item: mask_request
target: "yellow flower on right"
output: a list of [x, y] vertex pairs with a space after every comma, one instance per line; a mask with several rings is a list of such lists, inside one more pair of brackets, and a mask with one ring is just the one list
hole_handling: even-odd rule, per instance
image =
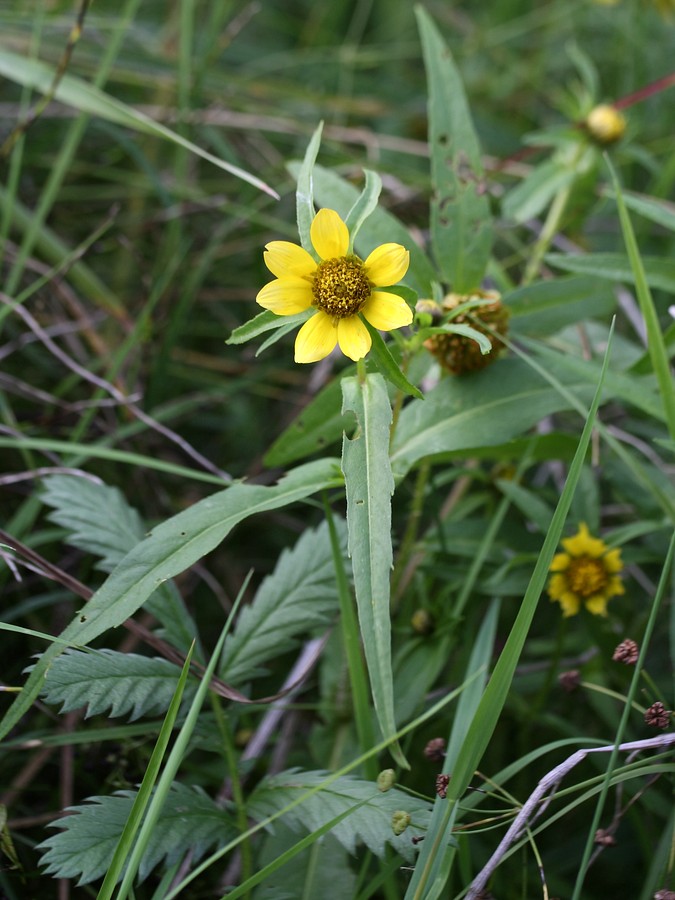
[[607, 602], [614, 596], [624, 594], [624, 587], [618, 574], [623, 570], [620, 548], [609, 549], [602, 539], [591, 536], [585, 523], [580, 523], [578, 533], [561, 541], [565, 552], [555, 554], [550, 567], [551, 574], [547, 590], [552, 601], [560, 603], [564, 617], [576, 615], [582, 604], [593, 615], [607, 615]]

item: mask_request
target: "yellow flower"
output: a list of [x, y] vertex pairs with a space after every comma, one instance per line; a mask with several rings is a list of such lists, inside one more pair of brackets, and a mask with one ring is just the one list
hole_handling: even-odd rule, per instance
[[619, 575], [623, 568], [620, 549], [609, 549], [603, 540], [591, 536], [585, 523], [581, 523], [577, 534], [561, 541], [566, 552], [555, 554], [550, 567], [552, 573], [547, 590], [551, 600], [559, 602], [565, 617], [578, 614], [582, 602], [590, 613], [604, 616], [609, 598], [625, 593]]
[[371, 348], [371, 338], [360, 314], [376, 329], [387, 331], [412, 323], [413, 314], [405, 301], [393, 293], [373, 289], [394, 285], [405, 275], [409, 264], [409, 252], [397, 243], [386, 243], [374, 249], [364, 261], [349, 252], [349, 233], [346, 225], [335, 210], [324, 208], [317, 213], [310, 228], [311, 242], [319, 258], [319, 263], [302, 247], [286, 241], [273, 241], [267, 245], [263, 260], [276, 279], [265, 285], [256, 297], [256, 303], [278, 315], [292, 315], [313, 307], [316, 311], [301, 327], [295, 341], [295, 361], [299, 363], [315, 362], [329, 355], [337, 344], [345, 355], [355, 361], [364, 357]]

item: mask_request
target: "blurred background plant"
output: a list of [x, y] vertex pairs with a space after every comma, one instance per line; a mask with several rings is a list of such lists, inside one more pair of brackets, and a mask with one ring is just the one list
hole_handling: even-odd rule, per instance
[[[292, 364], [292, 334], [257, 356], [259, 343], [224, 344], [256, 312], [255, 295], [267, 279], [261, 248], [272, 239], [296, 240], [295, 175], [319, 120], [325, 122], [314, 186], [317, 200], [357, 195], [366, 168], [382, 177], [381, 206], [409, 229], [409, 248], [431, 244], [427, 85], [414, 9], [404, 2], [281, 3], [27, 2], [6, 1], [0, 9], [1, 216], [0, 431], [3, 549], [4, 686], [13, 691], [36, 653], [78, 613], [81, 602], [151, 528], [240, 478], [268, 487], [290, 466], [324, 454], [338, 457], [343, 426], [339, 382], [346, 360], [334, 356], [310, 368]], [[442, 377], [433, 357], [415, 344], [396, 346], [426, 401], [395, 400], [392, 617], [396, 725], [408, 726], [466, 679], [478, 651], [492, 665], [512, 630], [582, 430], [597, 381], [612, 316], [617, 318], [598, 429], [578, 478], [565, 536], [582, 525], [622, 553], [625, 594], [611, 598], [606, 619], [583, 612], [569, 620], [543, 595], [500, 719], [472, 785], [493, 793], [464, 795], [455, 830], [457, 860], [449, 876], [449, 897], [466, 889], [539, 779], [583, 743], [611, 744], [627, 707], [626, 741], [655, 735], [644, 713], [658, 701], [672, 709], [672, 581], [658, 595], [675, 514], [672, 474], [672, 411], [646, 334], [645, 289], [670, 354], [675, 336], [672, 318], [675, 155], [672, 139], [675, 28], [666, 4], [502, 0], [488, 5], [425, 3], [460, 71], [481, 150], [484, 201], [494, 236], [481, 281], [458, 290], [498, 292], [510, 314], [506, 349], [479, 373]], [[250, 569], [255, 570], [219, 677], [247, 697], [267, 697], [303, 681], [266, 732], [275, 704], [222, 701], [203, 711], [183, 761], [173, 809], [191, 809], [190, 830], [161, 831], [144, 864], [135, 897], [166, 896], [204, 854], [293, 800], [297, 783], [309, 790], [367, 749], [354, 726], [350, 679], [338, 628], [332, 631], [319, 659], [302, 664], [304, 651], [337, 620], [338, 599], [323, 508], [310, 502], [244, 519], [223, 545], [156, 593], [136, 618], [144, 630], [109, 631], [94, 646], [128, 656], [99, 656], [99, 671], [54, 668], [54, 682], [0, 747], [7, 821], [0, 888], [8, 898], [97, 893], [76, 880], [101, 880], [144, 774], [192, 637], [198, 635], [197, 658], [205, 665]], [[251, 838], [181, 893], [213, 897], [271, 863], [273, 877], [246, 888], [255, 897], [401, 897], [416, 890], [411, 872], [429, 816], [441, 762], [423, 749], [470, 713], [450, 703], [401, 739], [411, 767], [374, 813], [364, 782], [392, 762], [385, 752], [344, 776], [333, 802]], [[618, 771], [600, 824], [620, 846], [598, 842], [582, 896], [651, 897], [673, 883], [672, 759]], [[543, 888], [534, 859], [542, 859], [548, 896], [572, 897], [594, 807], [582, 793], [601, 784], [598, 754], [565, 797], [569, 811], [505, 861], [494, 880], [495, 897], [539, 896]], [[105, 830], [90, 843], [91, 819], [39, 865], [48, 824], [92, 795], [100, 798]], [[280, 855], [355, 803], [367, 803], [360, 825], [346, 819], [290, 866], [276, 867]], [[405, 298], [442, 301], [453, 288], [438, 257], [435, 272], [416, 264], [429, 296], [411, 281]], [[618, 173], [645, 271], [642, 277], [626, 245], [606, 153]], [[652, 632], [634, 689], [631, 670], [611, 658], [620, 641], [642, 639], [653, 612]], [[401, 785], [425, 797], [408, 799], [414, 829], [395, 835], [389, 821], [405, 799]], [[606, 105], [626, 122], [596, 133], [593, 113]], [[438, 423], [448, 422], [442, 447], [424, 446]], [[293, 584], [293, 571], [306, 573], [312, 586]], [[189, 679], [184, 700], [193, 702], [197, 679]], [[146, 660], [167, 656], [166, 672]], [[465, 313], [478, 329], [479, 306]]]

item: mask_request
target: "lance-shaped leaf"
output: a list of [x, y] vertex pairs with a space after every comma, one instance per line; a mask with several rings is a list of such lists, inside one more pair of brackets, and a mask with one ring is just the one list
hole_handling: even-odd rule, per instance
[[[391, 738], [396, 730], [394, 713], [390, 615], [390, 573], [392, 565], [391, 522], [391, 501], [394, 485], [389, 459], [389, 441], [392, 413], [384, 379], [377, 373], [368, 375], [363, 381], [356, 377], [343, 378], [343, 413], [350, 411], [356, 415], [359, 430], [353, 439], [344, 438], [343, 445], [342, 467], [345, 478], [347, 503], [348, 549], [352, 562], [359, 621], [375, 710], [384, 738]], [[397, 744], [392, 744], [392, 753], [401, 765], [407, 765]]]
[[432, 187], [431, 220], [431, 236], [434, 255], [442, 275], [456, 293], [467, 293], [479, 287], [489, 260], [493, 239], [488, 197], [486, 191], [479, 143], [475, 133], [461, 78], [449, 50], [429, 16], [420, 6], [416, 10], [422, 44], [428, 83], [428, 108]]
[[329, 458], [300, 466], [287, 474], [278, 484], [271, 486], [237, 484], [204, 499], [159, 525], [127, 554], [102, 586], [77, 614], [60, 636], [60, 642], [52, 644], [42, 655], [33, 669], [22, 690], [0, 723], [0, 738], [4, 736], [30, 707], [38, 694], [52, 659], [59, 655], [67, 644], [84, 646], [109, 629], [117, 627], [138, 610], [147, 599], [161, 584], [188, 568], [221, 543], [234, 526], [253, 514], [280, 508], [303, 499], [334, 484], [339, 478], [334, 460]]

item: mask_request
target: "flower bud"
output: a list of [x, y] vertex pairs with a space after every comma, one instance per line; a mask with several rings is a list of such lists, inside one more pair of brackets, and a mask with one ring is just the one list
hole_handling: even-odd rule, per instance
[[586, 129], [592, 138], [600, 145], [607, 145], [617, 142], [623, 135], [626, 128], [626, 121], [623, 115], [614, 107], [608, 104], [602, 104], [595, 107], [588, 115], [584, 123]]
[[396, 836], [401, 835], [408, 827], [411, 821], [411, 815], [407, 812], [398, 810], [393, 813], [391, 822], [393, 831]]
[[377, 777], [376, 782], [378, 790], [382, 792], [386, 792], [390, 790], [395, 783], [396, 777], [394, 769], [386, 769], [381, 771]]

